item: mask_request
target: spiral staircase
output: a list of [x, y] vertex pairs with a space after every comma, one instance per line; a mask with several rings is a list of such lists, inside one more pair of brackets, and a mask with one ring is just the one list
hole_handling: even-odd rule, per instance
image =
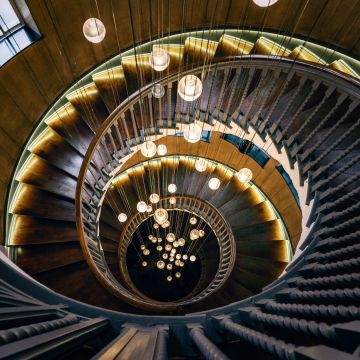
[[[0, 263], [3, 277], [1, 281], [0, 358], [82, 357], [137, 359], [143, 356], [156, 359], [174, 358], [237, 358], [240, 350], [244, 357], [295, 359], [357, 358], [360, 353], [359, 225], [359, 76], [342, 60], [327, 63], [302, 45], [289, 49], [261, 36], [255, 43], [224, 34], [218, 41], [189, 37], [181, 44], [163, 44], [171, 56], [169, 74], [159, 81], [167, 88], [163, 99], [154, 99], [151, 92], [154, 76], [146, 53], [124, 58], [117, 66], [96, 71], [78, 83], [54, 114], [47, 118], [41, 132], [27, 147], [27, 157], [16, 177], [16, 188], [10, 202], [11, 223], [7, 244], [17, 265], [39, 282], [34, 281], [5, 261]], [[298, 189], [304, 189], [300, 203], [309, 207], [301, 238], [301, 225], [291, 227], [289, 217], [299, 218], [301, 213], [293, 195], [291, 206], [282, 208], [283, 194], [255, 162], [232, 145], [236, 157], [255, 168], [254, 184], [269, 195], [269, 200], [262, 198], [250, 188], [226, 179], [230, 183], [216, 194], [204, 191], [201, 197], [215, 207], [228, 221], [235, 237], [237, 254], [234, 269], [224, 285], [207, 299], [185, 308], [186, 316], [175, 316], [174, 308], [164, 317], [106, 290], [102, 282], [108, 271], [118, 277], [118, 243], [123, 228], [116, 218], [111, 200], [105, 198], [98, 223], [94, 219], [104, 185], [120, 165], [128, 167], [144, 160], [136, 151], [147, 136], [169, 144], [168, 148], [176, 154], [182, 140], [176, 134], [195, 119], [212, 134], [205, 145], [226, 140], [215, 137], [220, 127], [224, 133], [239, 134], [250, 140], [271, 144], [271, 148], [297, 175]], [[206, 74], [201, 100], [189, 106], [176, 97], [177, 69], [185, 73]], [[200, 194], [206, 177], [194, 172], [183, 178], [185, 163], [178, 160], [176, 167], [182, 195], [193, 196]], [[99, 226], [100, 242], [107, 268], [94, 260], [98, 255], [86, 239], [95, 233], [87, 224]], [[279, 224], [282, 217], [297, 255], [288, 266], [287, 240]], [[140, 197], [129, 174], [124, 190], [134, 204]], [[273, 201], [281, 216], [276, 218], [267, 205]], [[166, 162], [159, 158], [160, 168], [166, 168]], [[125, 200], [118, 196], [115, 202], [119, 204]], [[115, 194], [115, 185], [106, 192]], [[141, 172], [149, 171], [143, 163]]]

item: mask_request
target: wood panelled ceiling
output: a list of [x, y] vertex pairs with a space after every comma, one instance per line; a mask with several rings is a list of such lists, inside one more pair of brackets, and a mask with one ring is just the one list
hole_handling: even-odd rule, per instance
[[[250, 0], [76, 0], [28, 0], [27, 4], [43, 38], [16, 56], [0, 69], [0, 213], [3, 206], [7, 184], [13, 167], [22, 145], [36, 122], [59, 94], [82, 74], [119, 50], [131, 47], [134, 39], [138, 42], [157, 37], [159, 21], [164, 34], [192, 29], [199, 30], [212, 24], [214, 27], [233, 26], [237, 28], [244, 26], [254, 30], [259, 28], [299, 35], [305, 38], [316, 39], [352, 53], [358, 57], [360, 53], [359, 31], [360, 27], [360, 0], [280, 0], [274, 5], [266, 9], [258, 7]], [[100, 17], [106, 26], [107, 34], [104, 41], [97, 46], [86, 41], [82, 33], [83, 22], [90, 17]], [[131, 30], [130, 11], [130, 3], [133, 22], [134, 35]], [[158, 8], [163, 8], [163, 22], [158, 13]], [[98, 7], [100, 15], [96, 12]]]

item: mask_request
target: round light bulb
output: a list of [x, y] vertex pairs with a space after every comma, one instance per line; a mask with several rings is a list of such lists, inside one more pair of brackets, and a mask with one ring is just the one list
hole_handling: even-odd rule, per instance
[[199, 231], [196, 229], [194, 229], [190, 231], [190, 240], [197, 240], [199, 237]]
[[163, 247], [162, 249], [162, 245], [161, 247], [160, 245], [156, 247], [156, 250], [160, 252], [161, 250], [162, 252]]
[[126, 222], [127, 218], [127, 215], [124, 213], [120, 213], [118, 216], [119, 223], [120, 222]]
[[159, 224], [158, 223], [154, 223], [153, 226], [154, 229], [158, 229], [159, 228]]
[[153, 210], [152, 206], [151, 205], [147, 205], [146, 213], [147, 211], [147, 213], [151, 213]]
[[170, 226], [170, 224], [169, 220], [166, 220], [161, 226], [163, 227], [161, 228], [166, 228]]
[[162, 242], [162, 239], [161, 238], [157, 238], [157, 242], [160, 243]]
[[157, 243], [157, 238], [153, 237], [151, 241], [153, 243]]
[[173, 247], [176, 248], [179, 246], [178, 241], [174, 241], [173, 243]]
[[141, 201], [137, 203], [137, 208], [138, 212], [142, 213], [146, 212], [147, 208], [147, 204], [143, 201]]
[[185, 244], [185, 239], [183, 238], [179, 238], [178, 241], [179, 246], [184, 246]]
[[89, 18], [84, 22], [83, 27], [83, 33], [86, 39], [91, 42], [93, 43], [97, 43], [101, 42], [104, 38], [106, 34], [106, 30], [105, 26], [102, 21], [96, 18]]
[[155, 84], [152, 88], [152, 93], [155, 98], [159, 98], [163, 97], [165, 93], [165, 89], [163, 85], [159, 84]]
[[149, 61], [152, 67], [155, 71], [161, 71], [165, 70], [168, 66], [170, 62], [170, 57], [167, 51], [159, 47], [154, 46], [152, 51], [149, 57]]
[[175, 234], [173, 233], [168, 233], [166, 236], [167, 241], [170, 242], [174, 242], [176, 237], [175, 238]]
[[147, 247], [145, 245], [141, 245], [140, 248], [142, 250], [143, 250]]
[[162, 260], [160, 260], [158, 261], [156, 266], [158, 267], [156, 268], [163, 269], [165, 266], [165, 262]]
[[144, 249], [143, 252], [143, 254], [147, 256], [148, 255], [150, 254], [150, 250], [148, 249]]
[[178, 93], [181, 98], [186, 101], [193, 101], [200, 97], [202, 90], [203, 87], [202, 82], [197, 76], [193, 75], [187, 75], [183, 77], [179, 80], [178, 87]]
[[191, 223], [189, 224], [195, 225], [197, 222], [197, 218], [195, 217], [191, 217], [189, 221]]
[[184, 262], [180, 261], [180, 267], [183, 267], [184, 266]]
[[202, 133], [202, 129], [199, 125], [195, 123], [190, 123], [192, 124], [189, 124], [185, 130], [184, 129], [183, 135], [186, 141], [187, 141], [190, 143], [195, 143], [201, 140]]
[[155, 237], [153, 235], [149, 235], [148, 238], [150, 241]]
[[179, 260], [181, 259], [181, 254], [176, 254], [175, 258]]
[[252, 171], [248, 168], [242, 168], [235, 174], [240, 182], [245, 183], [251, 181], [253, 175]]
[[171, 197], [170, 196], [169, 201], [171, 205], [175, 205], [176, 203], [176, 198], [175, 197]]
[[220, 186], [220, 180], [218, 178], [214, 177], [209, 180], [208, 185], [211, 190], [217, 190]]
[[168, 217], [168, 213], [165, 209], [161, 208], [159, 208], [155, 210], [154, 214], [154, 218], [157, 223], [161, 225], [165, 223], [167, 221]]
[[196, 256], [195, 255], [191, 255], [190, 257], [190, 261], [192, 262], [196, 261]]
[[175, 275], [176, 278], [180, 278], [181, 277], [181, 273], [180, 272], [176, 272]]
[[158, 145], [157, 150], [157, 152], [159, 156], [163, 156], [166, 155], [167, 151], [167, 146], [163, 144], [159, 144], [161, 145]]
[[170, 244], [166, 244], [165, 246], [165, 250], [167, 251], [171, 251], [172, 247]]
[[204, 230], [200, 229], [202, 230], [199, 230], [199, 235], [200, 237], [204, 237], [205, 233]]
[[174, 261], [174, 257], [169, 257], [169, 261], [172, 262]]
[[182, 256], [183, 260], [187, 260], [188, 258], [188, 256], [189, 255], [185, 254]]
[[141, 154], [146, 157], [153, 157], [156, 153], [157, 149], [156, 144], [152, 141], [145, 141], [140, 147]]
[[168, 270], [172, 270], [173, 266], [173, 265], [169, 263], [169, 265], [168, 263], [166, 267], [167, 269]]
[[267, 7], [272, 5], [276, 3], [279, 0], [253, 0], [254, 3], [260, 7]]
[[170, 276], [167, 276], [167, 281], [171, 282], [172, 280], [172, 276], [168, 275]]
[[172, 248], [174, 249], [171, 249], [171, 254], [175, 254], [176, 253], [176, 249]]
[[176, 261], [175, 259], [175, 264], [176, 266], [180, 266], [180, 261], [178, 258]]
[[142, 264], [143, 267], [146, 267], [147, 266], [147, 262], [145, 261], [143, 261]]
[[167, 253], [163, 253], [162, 256], [164, 260], [165, 258], [165, 260], [169, 258], [167, 257], [169, 257]]
[[207, 169], [208, 163], [208, 161], [207, 160], [202, 158], [198, 158], [195, 162], [195, 169], [199, 172], [203, 172]]
[[158, 203], [160, 200], [160, 196], [156, 193], [152, 193], [149, 197], [149, 201], [154, 204]]
[[171, 193], [175, 193], [177, 191], [177, 187], [176, 184], [172, 184], [174, 183], [168, 185], [168, 191]]

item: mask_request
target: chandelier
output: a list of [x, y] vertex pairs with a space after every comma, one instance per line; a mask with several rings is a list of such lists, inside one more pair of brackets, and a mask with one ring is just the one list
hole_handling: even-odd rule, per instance
[[[149, 256], [152, 260], [151, 253], [155, 251], [158, 255], [154, 267], [160, 271], [170, 271], [165, 280], [170, 281], [181, 278], [182, 274], [182, 269], [186, 264], [187, 261], [192, 262], [196, 261], [195, 248], [194, 243], [205, 236], [205, 231], [201, 227], [198, 218], [194, 215], [189, 216], [187, 225], [179, 227], [179, 219], [174, 216], [169, 217], [169, 211], [160, 204], [160, 195], [156, 193], [152, 193], [149, 197], [150, 205], [143, 201], [139, 201], [136, 206], [138, 212], [143, 213], [148, 212], [150, 217], [153, 221], [152, 226], [148, 226], [148, 231], [152, 232], [146, 236], [146, 241], [142, 241], [139, 254], [141, 261], [141, 267], [146, 268], [154, 262], [147, 260]], [[120, 213], [117, 218], [121, 222], [125, 222], [128, 216], [124, 213]], [[175, 192], [177, 188], [176, 184], [170, 184], [168, 188], [168, 192]], [[176, 198], [173, 196], [167, 199], [170, 205], [176, 204]], [[153, 206], [157, 207], [153, 212]], [[184, 216], [181, 215], [181, 222]]]

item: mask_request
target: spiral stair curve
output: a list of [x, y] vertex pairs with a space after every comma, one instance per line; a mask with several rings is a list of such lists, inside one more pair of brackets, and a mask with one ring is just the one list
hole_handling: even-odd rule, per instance
[[[310, 229], [301, 239], [298, 257], [288, 266], [278, 247], [285, 247], [285, 241], [274, 228], [277, 220], [268, 216], [263, 203], [244, 187], [234, 196], [229, 187], [219, 196], [208, 199], [228, 220], [232, 227], [237, 246], [237, 257], [233, 272], [224, 286], [209, 299], [208, 312], [198, 304], [191, 307], [186, 321], [175, 317], [169, 322], [150, 316], [145, 323], [125, 312], [143, 313], [105, 291], [88, 266], [82, 250], [76, 224], [76, 209], [75, 204], [77, 179], [88, 149], [111, 114], [130, 94], [152, 81], [152, 71], [145, 54], [123, 59], [120, 66], [92, 74], [92, 80], [67, 95], [68, 102], [46, 121], [47, 127], [27, 149], [31, 154], [16, 180], [19, 184], [10, 208], [13, 219], [9, 245], [17, 265], [41, 283], [66, 297], [124, 312], [119, 315], [107, 310], [97, 313], [95, 308], [64, 298], [65, 306], [55, 293], [48, 295], [41, 285], [34, 283], [40, 299], [26, 295], [26, 275], [14, 274], [25, 292], [10, 287], [3, 281], [0, 285], [3, 292], [10, 296], [1, 305], [10, 307], [17, 303], [44, 310], [46, 303], [58, 306], [39, 316], [53, 332], [66, 327], [80, 334], [101, 334], [101, 341], [109, 344], [98, 356], [115, 349], [126, 358], [136, 359], [144, 351], [150, 350], [154, 358], [184, 358], [201, 356], [205, 358], [235, 358], [240, 347], [246, 356], [254, 354], [260, 358], [307, 359], [324, 359], [328, 355], [354, 359], [359, 352], [360, 317], [358, 280], [360, 267], [358, 238], [359, 180], [359, 83], [357, 75], [342, 61], [326, 64], [305, 48], [284, 49], [281, 45], [261, 37], [255, 44], [225, 34], [218, 42], [188, 37], [182, 46], [168, 44], [172, 69], [191, 64], [196, 69], [209, 59], [220, 64], [228, 58], [231, 62], [204, 80], [204, 93], [198, 110], [202, 121], [210, 129], [218, 121], [225, 126], [237, 125], [246, 132], [253, 131], [262, 139], [269, 138], [277, 152], [285, 156], [292, 169], [297, 168], [299, 185], [306, 185], [305, 203], [312, 206], [306, 222]], [[114, 273], [118, 271], [118, 243], [122, 228], [106, 201], [100, 217], [101, 241], [107, 262]], [[123, 119], [122, 138], [117, 149], [125, 154], [129, 146], [140, 144], [143, 140], [141, 117], [137, 108], [130, 107]], [[173, 128], [180, 122], [186, 123], [191, 115], [182, 108], [174, 90], [168, 92], [159, 128]], [[99, 316], [113, 318], [112, 329], [122, 330], [118, 337], [109, 335], [109, 321]], [[130, 178], [126, 191], [130, 196], [137, 193]], [[272, 57], [282, 59], [272, 68], [266, 65]], [[38, 334], [46, 330], [40, 325], [32, 330]], [[48, 344], [44, 351], [51, 353], [54, 349]], [[294, 230], [296, 239], [295, 248], [301, 235]], [[97, 165], [94, 161], [90, 166], [96, 171]], [[84, 183], [91, 193], [91, 184]], [[236, 61], [245, 66], [236, 67]], [[93, 343], [94, 352], [99, 348]], [[139, 68], [143, 76], [138, 78]]]

